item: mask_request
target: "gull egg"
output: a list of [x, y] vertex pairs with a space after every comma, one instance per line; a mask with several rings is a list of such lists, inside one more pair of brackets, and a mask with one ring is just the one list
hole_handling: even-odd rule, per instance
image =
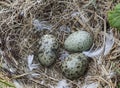
[[77, 31], [69, 35], [67, 39], [66, 38], [64, 45], [66, 50], [67, 48], [68, 51], [75, 52], [80, 52], [85, 51], [89, 49], [90, 49], [91, 45], [92, 47], [93, 42], [93, 38], [90, 33], [86, 32], [87, 31], [83, 31], [79, 30], [81, 31]]
[[67, 57], [66, 58], [63, 62], [61, 67], [63, 75], [67, 78], [72, 80], [75, 79], [79, 78], [80, 76], [84, 75], [85, 72], [88, 65], [88, 61], [86, 56], [81, 53], [80, 54], [76, 53], [72, 54]]
[[51, 65], [55, 62], [57, 55], [56, 56], [57, 52], [56, 54], [58, 46], [58, 42], [56, 38], [52, 35], [48, 34], [50, 35], [46, 34], [48, 35], [45, 35], [42, 37], [40, 42], [41, 44], [39, 51], [40, 51], [38, 57], [40, 62], [43, 66], [47, 66], [47, 67]]

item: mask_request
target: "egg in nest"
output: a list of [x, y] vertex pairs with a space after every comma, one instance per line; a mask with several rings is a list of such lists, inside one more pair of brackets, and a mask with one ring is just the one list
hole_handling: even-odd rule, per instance
[[66, 50], [67, 48], [68, 51], [75, 52], [80, 52], [85, 51], [89, 49], [90, 49], [91, 45], [92, 47], [93, 42], [93, 38], [90, 33], [86, 32], [87, 31], [83, 31], [79, 30], [81, 31], [77, 31], [69, 35], [67, 39], [66, 38], [64, 45]]
[[40, 43], [41, 45], [39, 50], [40, 52], [38, 56], [40, 62], [43, 66], [47, 66], [47, 67], [51, 65], [56, 61], [57, 53], [56, 53], [58, 46], [58, 42], [55, 36], [48, 34], [50, 35], [46, 34], [48, 35], [44, 35], [41, 39]]
[[72, 54], [65, 58], [65, 59], [62, 63], [61, 69], [64, 76], [69, 79], [73, 80], [78, 78], [83, 75], [84, 75], [85, 72], [88, 65], [88, 61], [86, 56], [81, 53], [79, 53], [81, 54], [75, 53], [73, 54]]

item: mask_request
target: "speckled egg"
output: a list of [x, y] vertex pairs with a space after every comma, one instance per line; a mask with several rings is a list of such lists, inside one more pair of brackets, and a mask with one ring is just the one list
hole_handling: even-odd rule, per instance
[[62, 63], [62, 66], [61, 67], [63, 75], [67, 78], [73, 80], [78, 78], [83, 75], [84, 75], [86, 69], [88, 65], [88, 61], [86, 56], [81, 53], [80, 54], [76, 53], [74, 54], [72, 54], [67, 57]]
[[47, 66], [47, 67], [51, 65], [55, 62], [57, 56], [56, 55], [57, 50], [58, 46], [58, 44], [57, 40], [54, 36], [49, 34], [50, 35], [46, 34], [48, 35], [45, 35], [42, 37], [40, 42], [41, 44], [39, 51], [40, 51], [38, 57], [40, 62], [43, 66]]
[[58, 42], [55, 36], [54, 36], [50, 34], [48, 34], [44, 35], [41, 39], [40, 43], [41, 43], [40, 51], [53, 50], [57, 49], [58, 47]]
[[86, 32], [87, 31], [83, 31], [79, 30], [81, 31], [77, 31], [69, 35], [67, 39], [66, 38], [64, 45], [66, 50], [67, 48], [68, 51], [75, 52], [80, 52], [85, 51], [89, 49], [90, 49], [91, 45], [92, 47], [93, 42], [93, 38], [90, 33]]
[[41, 64], [42, 65], [47, 67], [52, 65], [56, 60], [56, 56], [55, 52], [48, 50], [49, 51], [44, 51], [44, 52], [39, 54], [38, 57]]

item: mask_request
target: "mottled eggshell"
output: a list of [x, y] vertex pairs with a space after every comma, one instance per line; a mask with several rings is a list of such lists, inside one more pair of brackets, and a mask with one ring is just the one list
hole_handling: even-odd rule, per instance
[[41, 43], [40, 52], [42, 50], [43, 51], [50, 50], [54, 50], [58, 48], [58, 42], [55, 36], [48, 34], [44, 35], [41, 39]]
[[52, 35], [48, 34], [50, 35], [46, 34], [48, 35], [44, 35], [41, 39], [41, 44], [39, 52], [40, 50], [40, 52], [38, 56], [40, 62], [43, 66], [47, 66], [47, 67], [51, 65], [55, 62], [57, 55], [56, 57], [56, 52], [58, 47], [58, 43], [56, 38]]
[[67, 48], [68, 51], [75, 52], [80, 52], [85, 51], [89, 49], [90, 49], [91, 45], [92, 47], [93, 41], [93, 37], [90, 35], [91, 34], [85, 31], [80, 31], [82, 30], [78, 31], [77, 31], [68, 36], [67, 40], [66, 38], [64, 45], [66, 50]]
[[62, 70], [63, 75], [67, 78], [73, 80], [78, 78], [84, 74], [86, 69], [88, 65], [88, 61], [86, 56], [81, 53], [80, 54], [76, 53], [74, 54], [72, 54], [67, 57], [62, 64], [61, 68]]
[[43, 51], [45, 52], [41, 53], [38, 55], [39, 59], [39, 60], [41, 64], [42, 65], [47, 67], [53, 64], [56, 60], [56, 55], [53, 51], [47, 50], [49, 51]]

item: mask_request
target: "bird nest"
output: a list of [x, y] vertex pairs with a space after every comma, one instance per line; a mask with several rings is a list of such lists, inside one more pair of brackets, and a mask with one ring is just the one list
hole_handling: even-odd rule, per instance
[[[100, 0], [1, 0], [0, 3], [0, 63], [1, 61], [0, 68], [0, 87], [3, 88], [61, 88], [116, 88], [120, 88], [120, 79], [119, 81], [120, 75], [120, 61], [119, 59], [120, 53], [119, 46], [120, 48], [119, 36], [119, 32], [115, 29], [110, 27], [107, 18], [107, 12], [115, 6], [120, 1], [110, 0], [112, 1]], [[64, 77], [61, 73], [60, 67], [61, 63], [61, 59], [63, 59], [67, 51], [65, 50], [63, 45], [65, 40], [67, 36], [73, 32], [78, 30], [85, 30], [89, 32], [94, 35], [94, 44], [93, 46], [87, 55], [91, 57], [90, 60], [88, 70], [85, 75], [76, 80], [70, 80]], [[58, 40], [60, 45], [59, 48], [59, 57], [54, 65], [49, 68], [44, 68], [46, 67], [41, 66], [37, 58], [39, 47], [39, 41], [44, 34], [53, 34]]]

